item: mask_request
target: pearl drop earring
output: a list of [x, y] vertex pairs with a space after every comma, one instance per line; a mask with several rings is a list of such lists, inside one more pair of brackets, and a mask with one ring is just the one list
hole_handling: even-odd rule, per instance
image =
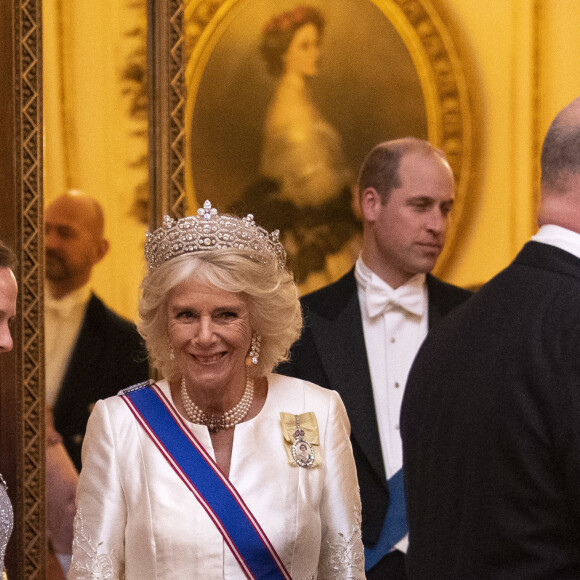
[[258, 364], [261, 342], [261, 337], [257, 333], [253, 333], [251, 341], [251, 345], [250, 350], [248, 355], [251, 364], [256, 365]]

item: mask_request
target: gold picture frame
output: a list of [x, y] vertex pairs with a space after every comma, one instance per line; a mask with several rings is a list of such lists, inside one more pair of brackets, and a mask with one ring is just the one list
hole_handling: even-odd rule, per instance
[[151, 229], [160, 226], [164, 215], [178, 218], [185, 215], [187, 206], [185, 191], [184, 158], [184, 144], [185, 134], [183, 126], [185, 99], [184, 74], [185, 70], [184, 55], [184, 35], [183, 24], [184, 4], [183, 0], [147, 0], [147, 31], [149, 118], [149, 178], [150, 198], [149, 223]]
[[[376, 118], [369, 115], [380, 102], [367, 85], [369, 77], [353, 75], [353, 66], [327, 74], [325, 90], [332, 85], [332, 79], [350, 77], [350, 84], [335, 91], [340, 96], [342, 88], [345, 100], [357, 98], [353, 94], [367, 90], [374, 100], [358, 102], [355, 111], [363, 122], [344, 121], [344, 133], [351, 135], [355, 126], [359, 142], [350, 147], [351, 152], [359, 147], [351, 156], [354, 171], [358, 170], [363, 154], [379, 141], [410, 134], [425, 138], [445, 151], [456, 177], [456, 198], [453, 217], [445, 248], [438, 262], [436, 274], [443, 275], [473, 207], [475, 171], [477, 156], [477, 130], [474, 112], [475, 83], [469, 76], [470, 67], [461, 40], [441, 5], [430, 0], [313, 0], [307, 3], [289, 0], [187, 0], [185, 4], [186, 61], [185, 80], [187, 97], [185, 107], [185, 195], [191, 212], [209, 196], [221, 208], [232, 200], [221, 202], [220, 197], [230, 195], [233, 184], [243, 182], [243, 167], [237, 172], [238, 157], [254, 147], [256, 122], [245, 113], [246, 104], [235, 110], [235, 99], [258, 99], [263, 84], [257, 64], [251, 62], [247, 43], [257, 44], [257, 37], [265, 22], [274, 15], [301, 4], [316, 7], [327, 16], [329, 35], [333, 24], [332, 57], [341, 56], [338, 40], [342, 34], [349, 57], [357, 46], [350, 37], [357, 34], [359, 39], [369, 36], [374, 42], [364, 57], [385, 64], [387, 59], [376, 54], [396, 43], [385, 40], [387, 34], [398, 44], [391, 60], [398, 61], [407, 57], [415, 73], [423, 103], [424, 125], [410, 115], [397, 127], [374, 133], [370, 125], [377, 126]], [[411, 84], [401, 84], [399, 102], [384, 110], [383, 120], [391, 110], [394, 117], [404, 117], [410, 102], [418, 100]], [[243, 70], [254, 93], [244, 90]], [[224, 142], [234, 135], [229, 156]], [[218, 181], [219, 172], [230, 175], [230, 181]], [[248, 135], [235, 136], [236, 124]], [[350, 14], [340, 20], [337, 13], [350, 9]], [[391, 81], [385, 78], [383, 85], [376, 84], [375, 93]], [[213, 176], [205, 177], [211, 170], [211, 163], [216, 164]], [[368, 122], [360, 113], [361, 109], [369, 118]], [[232, 99], [223, 101], [228, 91]], [[220, 135], [219, 125], [227, 125]], [[248, 29], [239, 28], [244, 20]], [[224, 110], [231, 118], [224, 121]], [[395, 71], [390, 76], [399, 80]], [[205, 115], [207, 122], [199, 121]]]
[[2, 463], [0, 470], [6, 479], [14, 513], [14, 529], [7, 548], [6, 565], [11, 579], [28, 579], [45, 578], [44, 447], [44, 425], [43, 286], [42, 233], [42, 121], [41, 0], [10, 0], [11, 7], [3, 11], [2, 31], [6, 50], [3, 54], [4, 82], [3, 92], [11, 92], [11, 101], [1, 122], [8, 145], [3, 151], [10, 151], [10, 158], [2, 156], [2, 172], [12, 183], [2, 192], [2, 238], [14, 248], [19, 263], [16, 273], [19, 289], [16, 319], [14, 329], [15, 340], [13, 352], [4, 356], [0, 364], [1, 389]]

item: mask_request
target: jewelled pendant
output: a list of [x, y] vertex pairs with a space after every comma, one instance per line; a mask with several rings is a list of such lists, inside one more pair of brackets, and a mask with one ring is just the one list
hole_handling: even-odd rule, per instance
[[292, 455], [297, 464], [301, 467], [307, 468], [313, 465], [315, 459], [313, 447], [309, 442], [304, 439], [305, 431], [301, 429], [298, 415], [296, 415], [296, 429], [293, 435], [295, 439], [294, 443], [292, 445]]

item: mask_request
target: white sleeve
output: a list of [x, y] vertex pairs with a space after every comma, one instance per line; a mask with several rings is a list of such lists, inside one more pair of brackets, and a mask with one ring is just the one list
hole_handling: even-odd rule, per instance
[[322, 529], [321, 552], [319, 566], [319, 576], [321, 580], [339, 578], [347, 580], [365, 579], [364, 564], [364, 552], [361, 529], [361, 502], [356, 470], [350, 439], [350, 425], [345, 408], [338, 393], [332, 392], [328, 421], [325, 432], [324, 453], [325, 478], [320, 507]]
[[124, 538], [127, 512], [125, 499], [119, 476], [117, 451], [109, 412], [106, 401], [98, 401], [90, 415], [82, 450], [83, 467], [79, 479], [76, 501], [75, 531], [73, 545], [73, 557], [68, 578], [72, 580], [88, 578], [124, 578]]

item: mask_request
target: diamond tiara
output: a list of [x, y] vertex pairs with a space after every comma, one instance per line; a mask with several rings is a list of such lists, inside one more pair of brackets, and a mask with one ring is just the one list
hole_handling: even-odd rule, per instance
[[226, 214], [220, 215], [207, 199], [202, 208], [199, 208], [196, 216], [189, 216], [175, 220], [166, 214], [163, 219], [163, 225], [151, 233], [146, 232], [145, 255], [150, 272], [168, 260], [185, 254], [218, 249], [231, 248], [250, 251], [250, 258], [257, 262], [266, 263], [272, 260], [276, 260], [280, 269], [285, 269], [286, 252], [279, 240], [279, 229], [270, 234], [263, 228], [256, 224], [251, 213], [244, 218]]

